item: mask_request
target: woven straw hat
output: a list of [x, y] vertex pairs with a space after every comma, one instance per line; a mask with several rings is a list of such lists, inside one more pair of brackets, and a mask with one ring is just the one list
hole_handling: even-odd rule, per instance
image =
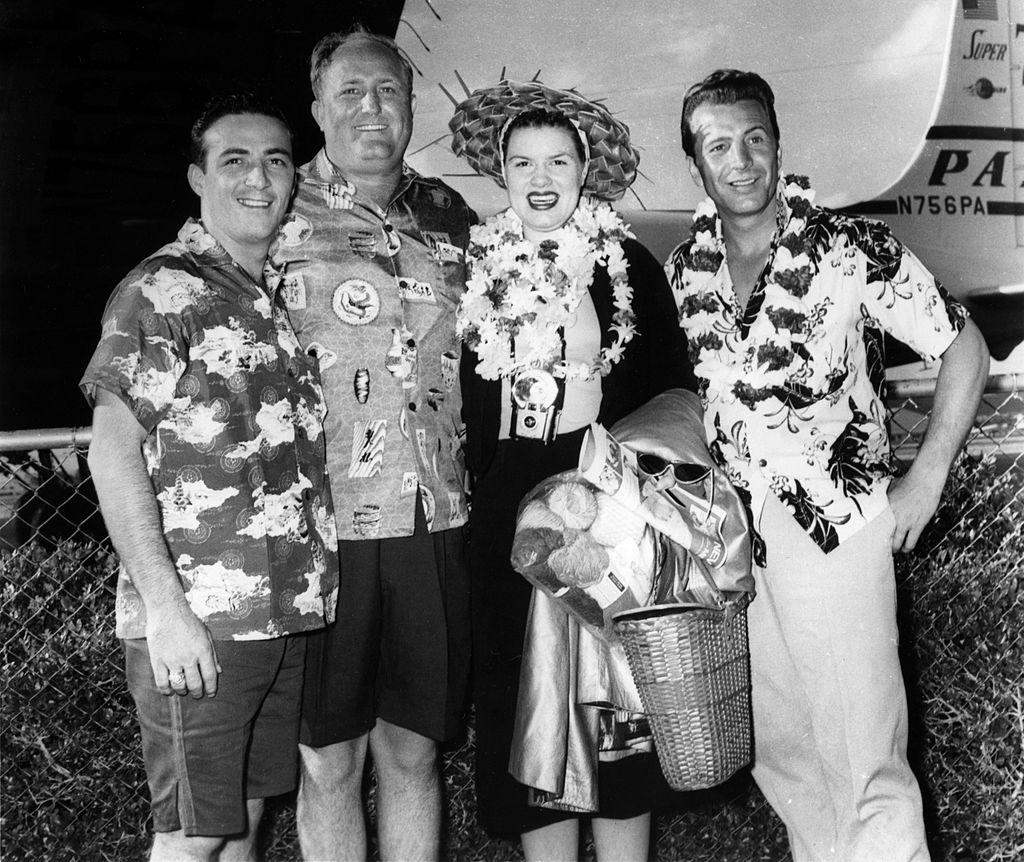
[[499, 137], [507, 121], [521, 112], [534, 109], [545, 109], [564, 114], [578, 126], [589, 142], [590, 164], [583, 191], [596, 198], [609, 201], [620, 199], [636, 176], [639, 156], [630, 143], [628, 126], [616, 119], [602, 106], [586, 99], [573, 90], [566, 91], [550, 88], [537, 81], [517, 82], [504, 79], [497, 86], [476, 90], [456, 106], [455, 113], [449, 122], [454, 153], [465, 158], [477, 173], [491, 177], [504, 189]]

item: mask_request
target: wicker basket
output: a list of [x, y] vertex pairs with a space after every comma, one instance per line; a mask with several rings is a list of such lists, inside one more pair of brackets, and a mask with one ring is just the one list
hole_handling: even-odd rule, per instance
[[745, 608], [730, 604], [723, 609], [674, 605], [654, 605], [616, 615], [614, 627], [624, 645], [629, 665], [651, 725], [659, 761], [668, 784], [676, 790], [698, 790], [722, 783], [751, 760], [751, 729], [749, 659]]

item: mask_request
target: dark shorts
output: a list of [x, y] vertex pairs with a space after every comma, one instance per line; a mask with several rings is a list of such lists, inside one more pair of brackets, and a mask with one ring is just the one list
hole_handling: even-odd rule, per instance
[[271, 797], [291, 791], [297, 784], [297, 747], [305, 647], [305, 638], [294, 636], [269, 640], [217, 641], [216, 650], [221, 669], [216, 697], [196, 700], [190, 696], [162, 695], [155, 686], [146, 639], [124, 640], [126, 675], [139, 714], [144, 758], [150, 792], [155, 832], [183, 831], [188, 836], [238, 835], [247, 829], [246, 800]]
[[462, 527], [429, 534], [421, 508], [417, 504], [414, 536], [339, 542], [341, 574], [337, 619], [332, 626], [306, 636], [308, 646], [301, 737], [303, 744], [319, 747], [360, 737], [373, 728], [378, 718], [440, 742], [457, 734], [464, 710], [470, 651], [468, 578], [465, 557], [465, 532]]

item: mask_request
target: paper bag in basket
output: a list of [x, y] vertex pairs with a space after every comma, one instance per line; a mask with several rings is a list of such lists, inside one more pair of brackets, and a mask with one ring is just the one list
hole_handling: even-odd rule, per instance
[[555, 600], [588, 629], [603, 640], [613, 640], [612, 618], [620, 612], [650, 604], [658, 598], [659, 570], [664, 560], [658, 539], [644, 519], [601, 492], [574, 470], [553, 475], [536, 486], [524, 499], [519, 508], [511, 561], [516, 571]]

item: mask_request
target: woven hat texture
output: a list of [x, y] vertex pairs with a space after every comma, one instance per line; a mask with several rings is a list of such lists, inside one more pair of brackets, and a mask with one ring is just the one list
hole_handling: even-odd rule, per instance
[[475, 172], [493, 178], [503, 189], [499, 136], [507, 121], [521, 112], [534, 109], [546, 109], [561, 113], [576, 123], [589, 140], [590, 164], [583, 191], [598, 199], [610, 201], [620, 199], [636, 176], [639, 156], [630, 143], [628, 126], [616, 119], [602, 106], [586, 99], [574, 91], [555, 90], [536, 81], [524, 82], [502, 80], [497, 86], [476, 90], [458, 105], [449, 123], [452, 134], [452, 150], [458, 156], [465, 157]]

